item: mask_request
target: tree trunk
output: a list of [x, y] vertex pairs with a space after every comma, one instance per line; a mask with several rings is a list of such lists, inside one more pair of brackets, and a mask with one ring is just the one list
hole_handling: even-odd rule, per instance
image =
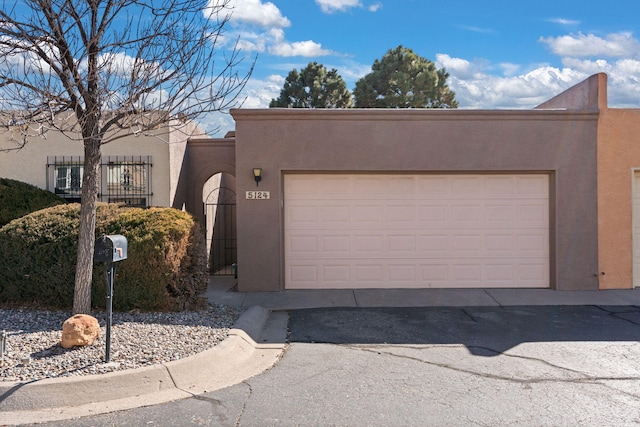
[[95, 236], [96, 203], [99, 190], [100, 164], [101, 157], [100, 150], [100, 140], [90, 136], [84, 143], [84, 166], [82, 187], [80, 220], [78, 242], [78, 251], [75, 280], [73, 307], [73, 314], [91, 313], [91, 290]]

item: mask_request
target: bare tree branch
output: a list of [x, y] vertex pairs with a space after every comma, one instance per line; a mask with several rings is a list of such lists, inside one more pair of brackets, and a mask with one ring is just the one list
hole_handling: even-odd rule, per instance
[[[31, 140], [45, 137], [48, 131], [59, 131], [84, 145], [84, 159], [81, 218], [74, 312], [90, 311], [90, 290], [95, 224], [95, 209], [101, 145], [132, 135], [151, 133], [160, 126], [169, 126], [175, 130], [212, 112], [223, 111], [237, 105], [239, 94], [251, 75], [253, 64], [244, 64], [236, 43], [228, 43], [224, 30], [231, 16], [230, 0], [91, 0], [24, 0], [9, 3], [5, 0], [0, 9], [0, 135], [7, 135], [14, 145], [5, 150], [18, 150]], [[240, 67], [246, 68], [242, 75], [237, 71]]]

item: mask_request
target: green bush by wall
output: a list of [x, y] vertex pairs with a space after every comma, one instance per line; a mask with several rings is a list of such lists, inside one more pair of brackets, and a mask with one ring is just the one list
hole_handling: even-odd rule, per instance
[[[207, 301], [202, 297], [207, 285], [206, 258], [203, 232], [188, 213], [169, 208], [126, 208], [119, 205], [98, 203], [96, 224], [96, 237], [105, 234], [122, 234], [128, 239], [128, 258], [116, 264], [113, 306], [115, 311], [141, 310], [174, 311], [201, 308]], [[66, 309], [72, 308], [80, 207], [79, 203], [52, 207], [29, 214], [0, 228], [0, 302], [5, 304], [37, 306]], [[93, 267], [92, 306], [99, 308], [105, 307], [106, 283], [104, 265], [98, 264]]]
[[50, 192], [26, 183], [10, 179], [0, 178], [0, 227], [15, 219], [19, 218], [27, 214], [49, 207], [62, 204], [67, 204], [65, 200]]

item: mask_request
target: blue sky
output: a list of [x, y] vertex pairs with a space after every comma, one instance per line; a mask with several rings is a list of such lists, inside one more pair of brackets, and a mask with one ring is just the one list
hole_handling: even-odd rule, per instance
[[[534, 1], [488, 0], [231, 0], [232, 16], [227, 28], [229, 39], [239, 37], [243, 55], [248, 61], [257, 54], [255, 70], [243, 94], [245, 108], [267, 108], [270, 100], [277, 97], [288, 72], [295, 68], [299, 70], [314, 61], [337, 70], [352, 91], [357, 80], [369, 72], [374, 60], [382, 57], [387, 50], [402, 45], [445, 68], [450, 74], [449, 85], [456, 93], [461, 109], [512, 109], [531, 108], [597, 72], [606, 72], [609, 76], [609, 103], [611, 107], [640, 108], [640, 2], [633, 0], [538, 0]], [[220, 130], [217, 137], [234, 127], [228, 114], [214, 119]]]

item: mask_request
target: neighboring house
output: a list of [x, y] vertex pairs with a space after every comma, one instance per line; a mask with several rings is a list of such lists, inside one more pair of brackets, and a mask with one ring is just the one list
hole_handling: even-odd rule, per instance
[[[186, 149], [188, 137], [198, 130], [194, 125], [178, 130], [168, 126], [137, 136], [131, 135], [111, 142], [102, 146], [102, 156], [99, 201], [110, 202], [122, 202], [128, 205], [141, 207], [156, 206], [174, 206], [176, 192]], [[51, 130], [39, 136], [31, 136], [22, 148], [18, 149], [20, 136], [19, 126], [11, 126], [0, 130], [0, 176], [14, 179], [32, 184], [40, 188], [49, 190], [70, 201], [79, 202], [81, 192], [83, 168], [83, 145], [81, 140], [73, 140], [57, 131]]]
[[[192, 123], [180, 123], [175, 126], [168, 125], [143, 134], [131, 134], [103, 145], [101, 149], [102, 154], [99, 201], [124, 203], [130, 206], [141, 207], [157, 206], [184, 209], [188, 203], [185, 197], [198, 199], [199, 203], [190, 210], [204, 224], [208, 224], [207, 241], [210, 251], [212, 272], [222, 269], [228, 275], [231, 268], [226, 266], [235, 263], [235, 237], [232, 219], [223, 216], [227, 208], [216, 210], [217, 195], [221, 194], [227, 204], [230, 198], [229, 191], [220, 191], [220, 185], [229, 185], [234, 188], [233, 175], [228, 175], [223, 181], [217, 172], [229, 172], [228, 168], [208, 173], [209, 167], [205, 167], [205, 177], [201, 183], [191, 181], [191, 176], [198, 173], [186, 167], [189, 155], [187, 147], [189, 141], [191, 156], [199, 157], [198, 147], [204, 147], [206, 151], [221, 144], [228, 146], [229, 139], [202, 138], [205, 134]], [[72, 135], [71, 139], [57, 131], [51, 130], [38, 136], [30, 136], [23, 147], [20, 123], [14, 123], [10, 126], [0, 129], [0, 177], [15, 179], [50, 191], [72, 202], [80, 202], [84, 159], [82, 141]], [[200, 193], [196, 196], [192, 190], [199, 184]], [[216, 223], [219, 230], [214, 236], [213, 227]], [[30, 135], [39, 133], [34, 129], [29, 129]], [[217, 155], [217, 159], [225, 159], [224, 155]]]

